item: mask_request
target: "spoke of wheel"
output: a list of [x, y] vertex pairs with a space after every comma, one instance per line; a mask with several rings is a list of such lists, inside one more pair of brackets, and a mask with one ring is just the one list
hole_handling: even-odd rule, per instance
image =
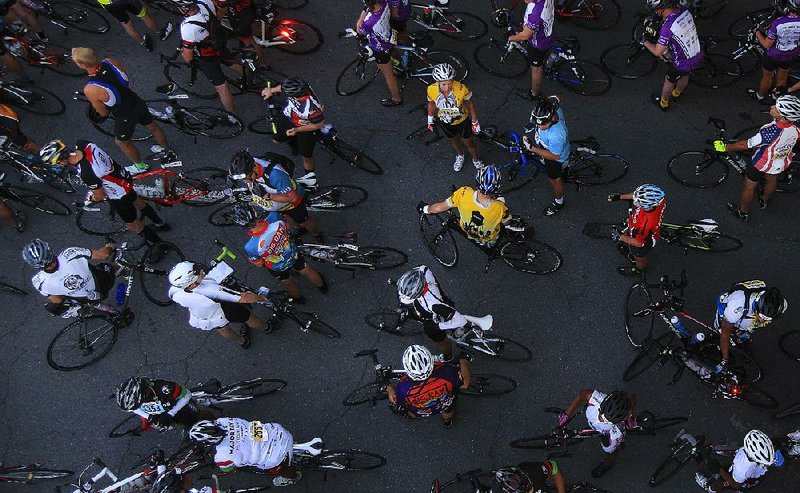
[[688, 186], [696, 188], [708, 188], [716, 186], [722, 183], [728, 175], [728, 167], [725, 162], [708, 152], [690, 151], [676, 155], [669, 160], [667, 168], [668, 174], [679, 183]]
[[607, 154], [599, 154], [595, 155], [590, 155], [580, 160], [574, 165], [568, 169], [568, 174], [569, 178], [577, 183], [584, 185], [594, 185], [609, 184], [619, 180], [624, 177], [628, 170], [628, 165], [627, 161], [618, 156]]
[[476, 48], [473, 56], [478, 66], [493, 75], [505, 78], [515, 78], [520, 76], [528, 70], [529, 63], [526, 57], [521, 53], [515, 49], [508, 51], [505, 46], [505, 40], [491, 39], [488, 42], [480, 45]]
[[235, 400], [247, 400], [262, 396], [270, 395], [283, 389], [287, 386], [287, 381], [276, 379], [257, 378], [252, 380], [238, 383], [222, 388], [219, 393], [220, 398], [219, 402], [223, 402], [228, 399]]
[[112, 322], [103, 317], [92, 317], [75, 321], [60, 331], [51, 342], [48, 348], [47, 355], [48, 364], [55, 369], [65, 371], [76, 370], [88, 366], [102, 358], [110, 351], [116, 341], [117, 331]]
[[543, 242], [536, 240], [526, 240], [522, 241], [512, 241], [505, 244], [501, 249], [500, 256], [508, 265], [517, 270], [528, 273], [541, 275], [552, 273], [559, 269], [562, 264], [562, 258], [557, 250]]

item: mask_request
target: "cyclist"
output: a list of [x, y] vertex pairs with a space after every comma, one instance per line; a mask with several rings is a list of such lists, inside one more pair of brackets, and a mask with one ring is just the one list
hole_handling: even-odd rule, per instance
[[386, 389], [393, 411], [407, 418], [418, 418], [441, 414], [444, 426], [448, 428], [452, 427], [456, 413], [455, 409], [456, 399], [459, 390], [468, 388], [470, 381], [470, 369], [468, 360], [460, 357], [458, 363], [437, 363], [429, 350], [422, 345], [411, 345], [405, 351], [402, 358], [403, 366], [406, 373], [396, 384], [388, 385]]
[[90, 190], [87, 196], [87, 204], [109, 200], [111, 207], [126, 224], [128, 231], [138, 234], [151, 246], [162, 241], [156, 232], [149, 226], [144, 224], [140, 218], [140, 214], [150, 219], [157, 230], [166, 231], [170, 228], [147, 202], [138, 196], [134, 189], [131, 177], [111, 156], [95, 144], [85, 140], [78, 140], [74, 150], [69, 151], [62, 141], [56, 140], [44, 146], [40, 151], [40, 157], [46, 164], [76, 166], [81, 180]]
[[[243, 348], [248, 348], [250, 344], [249, 329], [261, 330], [268, 333], [272, 326], [259, 317], [249, 308], [249, 304], [266, 300], [265, 295], [248, 292], [241, 292], [219, 284], [218, 280], [207, 275], [202, 266], [190, 261], [184, 261], [177, 264], [169, 271], [168, 278], [171, 285], [168, 295], [175, 302], [189, 310], [189, 324], [193, 327], [204, 331], [216, 329], [219, 334], [229, 341], [237, 343]], [[241, 332], [236, 332], [230, 326], [231, 322], [241, 324]]]
[[264, 471], [273, 476], [273, 485], [279, 487], [295, 484], [301, 479], [302, 473], [291, 466], [294, 441], [292, 435], [278, 423], [263, 423], [259, 421], [248, 421], [240, 418], [222, 417], [214, 420], [202, 420], [193, 425], [189, 432], [190, 439], [208, 446], [214, 446], [214, 462], [224, 472], [232, 472], [238, 467], [250, 466]]
[[720, 331], [720, 347], [722, 359], [715, 369], [718, 373], [724, 370], [729, 359], [731, 340], [737, 345], [748, 342], [756, 329], [766, 326], [782, 315], [787, 310], [788, 304], [778, 288], [774, 287], [767, 288], [766, 282], [759, 280], [737, 282], [728, 290], [720, 294], [717, 304], [714, 327]]
[[167, 21], [161, 29], [147, 10], [144, 4], [139, 0], [97, 0], [101, 7], [119, 22], [130, 38], [141, 45], [149, 52], [153, 52], [153, 41], [149, 34], [142, 35], [136, 28], [131, 21], [130, 13], [139, 18], [145, 25], [149, 29], [153, 32], [158, 34], [160, 40], [165, 41], [173, 31], [174, 27], [172, 23]]
[[188, 427], [200, 420], [198, 404], [192, 397], [191, 391], [175, 382], [167, 380], [138, 377], [130, 377], [121, 383], [117, 388], [115, 394], [117, 403], [123, 411], [134, 413], [140, 417], [143, 431], [151, 427], [161, 432], [171, 429], [175, 423]]
[[531, 89], [528, 95], [533, 99], [537, 99], [540, 95], [543, 82], [545, 61], [554, 39], [553, 32], [555, 17], [555, 8], [553, 0], [524, 0], [527, 5], [523, 18], [522, 31], [507, 37], [510, 42], [528, 42], [527, 53], [528, 59], [531, 66]]
[[252, 209], [244, 207], [234, 211], [235, 219], [238, 223], [244, 226], [252, 226], [248, 232], [249, 238], [245, 245], [245, 251], [250, 262], [257, 267], [266, 267], [273, 276], [278, 279], [289, 297], [296, 303], [303, 303], [305, 299], [296, 282], [291, 276], [292, 271], [296, 271], [304, 277], [323, 294], [327, 293], [328, 286], [325, 280], [314, 268], [307, 264], [303, 255], [292, 238], [284, 216], [280, 213], [273, 211], [262, 218], [258, 217]]
[[[96, 53], [90, 48], [78, 47], [72, 49], [72, 59], [77, 66], [86, 71], [90, 79], [82, 91], [90, 104], [87, 114], [92, 121], [99, 123], [105, 120], [110, 114], [114, 119], [114, 129], [115, 143], [134, 164], [127, 169], [133, 174], [144, 172], [147, 168], [137, 147], [131, 142], [136, 126], [141, 125], [152, 133], [158, 145], [152, 148], [153, 152], [169, 152], [170, 146], [165, 133], [153, 118], [145, 102], [131, 89], [129, 76], [124, 66], [117, 60], [110, 58], [98, 60]], [[168, 160], [175, 159], [173, 154]]]
[[380, 100], [383, 106], [390, 107], [401, 105], [403, 101], [400, 92], [400, 85], [394, 72], [390, 53], [396, 44], [392, 42], [392, 30], [390, 22], [391, 9], [387, 0], [363, 0], [364, 7], [356, 23], [356, 32], [366, 37], [366, 43], [363, 49], [366, 56], [377, 64], [386, 81], [391, 97]]
[[564, 115], [558, 96], [550, 96], [537, 102], [531, 112], [529, 124], [524, 128], [527, 133], [534, 132], [535, 144], [526, 135], [523, 140], [527, 150], [535, 154], [545, 163], [549, 180], [554, 192], [554, 200], [543, 212], [545, 216], [553, 216], [564, 207], [564, 187], [562, 175], [562, 170], [567, 164], [571, 150], [569, 140], [569, 134]]
[[552, 478], [555, 485], [556, 493], [566, 493], [566, 485], [563, 473], [556, 461], [549, 459], [543, 462], [523, 462], [514, 467], [505, 467], [495, 471], [494, 483], [497, 493], [535, 493], [545, 491], [547, 478]]
[[800, 0], [787, 0], [785, 14], [774, 19], [765, 33], [757, 29], [755, 33], [756, 39], [767, 52], [762, 57], [762, 76], [757, 89], [748, 89], [747, 93], [758, 101], [764, 100], [775, 82], [775, 94], [779, 96], [787, 93], [787, 84], [789, 72], [795, 66], [800, 55]]
[[585, 405], [585, 414], [590, 427], [601, 434], [601, 445], [604, 452], [604, 457], [601, 463], [592, 470], [591, 475], [595, 478], [599, 478], [612, 468], [618, 452], [618, 447], [624, 442], [626, 421], [632, 417], [636, 401], [635, 394], [617, 390], [613, 391], [609, 394], [604, 394], [598, 390], [584, 389], [576, 395], [573, 400], [557, 418], [559, 427], [565, 426], [572, 414], [581, 405]]
[[11, 143], [27, 152], [38, 153], [40, 146], [34, 141], [22, 132], [18, 115], [14, 109], [4, 104], [0, 104], [0, 137], [6, 137]]
[[398, 45], [410, 45], [410, 40], [407, 34], [407, 22], [411, 14], [412, 8], [409, 0], [388, 0], [389, 6], [391, 11], [390, 24], [391, 28], [397, 32]]
[[286, 143], [290, 146], [293, 155], [300, 154], [303, 160], [304, 175], [299, 179], [310, 185], [316, 185], [315, 162], [313, 155], [319, 132], [324, 125], [324, 107], [308, 83], [301, 77], [294, 76], [286, 78], [279, 86], [265, 88], [260, 94], [267, 99], [278, 93], [286, 94], [287, 99], [282, 112], [284, 118], [278, 118], [276, 122], [277, 130], [274, 136], [274, 143]]
[[216, 15], [218, 19], [225, 19], [229, 22], [231, 30], [242, 45], [256, 54], [256, 59], [259, 68], [268, 69], [263, 47], [255, 42], [253, 27], [256, 20], [256, 6], [254, 0], [213, 0], [216, 7]]
[[760, 207], [765, 210], [777, 187], [778, 175], [791, 166], [793, 155], [792, 151], [800, 136], [800, 128], [797, 124], [800, 120], [800, 98], [790, 95], [784, 95], [777, 98], [770, 110], [773, 121], [761, 127], [757, 134], [748, 139], [726, 144], [720, 140], [714, 141], [715, 150], [719, 152], [735, 152], [753, 148], [754, 152], [750, 164], [745, 169], [739, 207], [732, 203], [727, 204], [728, 210], [736, 217], [745, 222], [749, 221], [749, 209], [759, 184], [763, 179], [764, 183], [763, 195], [759, 199]]
[[500, 188], [501, 175], [495, 166], [489, 165], [480, 169], [476, 176], [477, 190], [467, 186], [459, 188], [448, 198], [443, 201], [429, 205], [423, 202], [418, 203], [417, 210], [420, 214], [437, 214], [455, 208], [459, 211], [459, 225], [469, 239], [483, 247], [490, 248], [496, 244], [503, 227], [511, 221], [511, 216], [502, 198], [493, 198]]
[[609, 202], [624, 200], [632, 201], [633, 206], [629, 211], [625, 229], [621, 232], [615, 232], [612, 237], [626, 255], [631, 254], [634, 266], [617, 268], [620, 275], [636, 276], [641, 275], [647, 267], [648, 263], [647, 256], [661, 237], [661, 224], [666, 206], [665, 195], [662, 189], [655, 185], [645, 184], [636, 188], [632, 193], [622, 194], [618, 193], [610, 194], [607, 198]]
[[[435, 82], [427, 87], [427, 126], [429, 131], [434, 131], [434, 124], [442, 131], [449, 140], [456, 154], [453, 170], [457, 172], [462, 169], [464, 161], [463, 144], [471, 154], [473, 165], [479, 170], [483, 165], [478, 154], [477, 146], [472, 138], [472, 133], [480, 133], [480, 127], [471, 92], [466, 85], [454, 80], [456, 73], [454, 68], [450, 64], [442, 63], [434, 66], [432, 70], [432, 76]], [[469, 116], [471, 124], [466, 120]]]
[[706, 476], [698, 472], [695, 476], [697, 484], [705, 491], [709, 493], [717, 493], [727, 490], [739, 491], [746, 488], [748, 489], [760, 483], [762, 478], [771, 466], [780, 467], [784, 464], [784, 457], [780, 450], [776, 450], [772, 441], [764, 432], [754, 429], [746, 434], [743, 445], [736, 452], [732, 463], [728, 469], [721, 466], [714, 456], [709, 459], [712, 468], [717, 469], [713, 475]]
[[[24, 232], [26, 221], [26, 216], [23, 210], [14, 211], [6, 202], [4, 198], [0, 198], [0, 219], [15, 229], [20, 233]], [[5, 173], [0, 172], [0, 187], [5, 177]]]
[[698, 35], [694, 19], [690, 11], [682, 7], [677, 6], [675, 0], [646, 0], [648, 7], [654, 10], [663, 20], [657, 41], [642, 40], [642, 44], [656, 57], [660, 57], [669, 51], [670, 64], [660, 94], [651, 93], [651, 101], [662, 111], [669, 110], [670, 98], [676, 102], [681, 96], [688, 84], [690, 74], [702, 65], [704, 54]]
[[112, 263], [100, 263], [92, 264], [90, 260], [101, 261], [108, 260], [115, 250], [112, 243], [93, 250], [79, 247], [68, 247], [56, 255], [46, 241], [37, 238], [26, 244], [22, 250], [22, 257], [25, 263], [39, 271], [32, 278], [33, 287], [48, 299], [45, 310], [54, 315], [73, 316], [66, 311], [74, 305], [73, 301], [83, 304], [88, 303], [106, 312], [117, 312], [116, 308], [102, 302], [114, 286], [115, 278]]

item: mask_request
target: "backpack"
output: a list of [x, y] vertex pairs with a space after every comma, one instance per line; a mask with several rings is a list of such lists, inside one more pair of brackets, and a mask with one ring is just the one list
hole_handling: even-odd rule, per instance
[[741, 291], [745, 293], [745, 305], [744, 303], [745, 310], [749, 310], [751, 297], [754, 294], [760, 293], [766, 290], [767, 286], [765, 282], [761, 280], [751, 280], [747, 281], [741, 281], [733, 284], [728, 291], [728, 295], [736, 291]]
[[295, 163], [293, 160], [287, 157], [276, 153], [266, 152], [257, 158], [268, 161], [269, 163], [265, 168], [263, 177], [264, 176], [268, 178], [276, 165], [279, 165], [286, 171], [290, 178], [294, 179]]
[[185, 20], [186, 23], [198, 26], [205, 30], [209, 33], [208, 37], [197, 45], [197, 50], [201, 56], [211, 56], [202, 54], [203, 48], [210, 48], [218, 54], [223, 54], [226, 50], [226, 42], [225, 37], [219, 32], [222, 28], [215, 12], [211, 11], [206, 11], [207, 7], [204, 3], [197, 3], [199, 9], [207, 14], [209, 21], [203, 22], [192, 20]]

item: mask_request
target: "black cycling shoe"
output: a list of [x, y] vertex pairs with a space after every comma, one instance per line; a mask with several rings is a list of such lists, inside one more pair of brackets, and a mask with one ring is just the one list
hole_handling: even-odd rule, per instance
[[162, 223], [153, 223], [153, 228], [160, 232], [162, 232], [171, 231], [171, 227], [168, 223], [164, 222], [160, 222]]
[[26, 217], [25, 212], [21, 210], [17, 210], [15, 213], [16, 220], [15, 229], [20, 233], [24, 232], [26, 223]]
[[729, 212], [736, 217], [740, 219], [744, 222], [749, 222], [749, 214], [742, 211], [735, 204], [731, 203], [727, 203], [726, 207]]
[[149, 34], [144, 34], [143, 37], [143, 41], [141, 44], [148, 52], [152, 52], [153, 50], [153, 43], [152, 39]]
[[264, 329], [264, 333], [267, 334], [271, 333], [274, 330], [279, 327], [279, 321], [277, 317], [273, 315], [266, 323], [266, 328]]
[[242, 324], [239, 332], [242, 337], [243, 337], [243, 341], [240, 343], [240, 347], [244, 348], [245, 349], [249, 348], [250, 345], [249, 328], [246, 324]]
[[385, 107], [391, 107], [403, 105], [403, 102], [401, 98], [400, 102], [390, 98], [386, 98], [381, 100], [381, 104]]
[[454, 423], [454, 420], [450, 419], [452, 420], [443, 420], [443, 424], [445, 428], [449, 429], [453, 427]]
[[591, 476], [594, 478], [599, 478], [601, 477], [607, 472], [611, 469], [611, 466], [606, 465], [603, 461], [599, 465], [594, 468], [591, 472]]

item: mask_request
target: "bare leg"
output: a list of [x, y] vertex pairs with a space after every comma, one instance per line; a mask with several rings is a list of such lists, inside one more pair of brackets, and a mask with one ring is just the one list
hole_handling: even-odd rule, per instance
[[665, 78], [662, 86], [661, 97], [662, 101], [669, 101], [671, 96], [672, 91], [675, 89], [675, 83], [671, 82]]
[[142, 36], [135, 27], [131, 21], [124, 23], [120, 23], [128, 35], [136, 42], [140, 44], [144, 42], [144, 38]]
[[252, 311], [249, 318], [245, 323], [250, 329], [261, 330], [267, 330], [267, 323], [262, 319], [256, 315]]
[[304, 277], [315, 287], [319, 288], [324, 285], [322, 278], [318, 272], [308, 265], [299, 272]]
[[383, 75], [385, 79], [391, 95], [391, 99], [398, 102], [402, 100], [399, 83], [394, 73], [391, 63], [387, 63], [383, 64], [378, 64], [378, 66]]
[[291, 299], [298, 299], [302, 298], [302, 293], [297, 283], [291, 276], [286, 279], [281, 281], [281, 285]]
[[0, 219], [2, 220], [12, 227], [16, 228], [17, 224], [17, 217], [15, 212], [4, 202], [0, 200]]
[[170, 148], [170, 146], [165, 133], [158, 124], [155, 120], [149, 124], [145, 126], [153, 135], [157, 143], [161, 146], [168, 149]]
[[155, 20], [150, 14], [146, 12], [144, 16], [141, 18], [143, 22], [147, 27], [147, 28], [156, 33], [160, 32], [160, 28]]
[[757, 186], [757, 182], [753, 181], [746, 177], [745, 176], [741, 194], [739, 210], [744, 213], [748, 213], [750, 205], [754, 197], [756, 188]]
[[315, 218], [309, 216], [303, 224], [302, 222], [302, 226], [314, 236], [321, 236], [321, 231], [319, 227], [318, 223]]
[[459, 137], [455, 136], [450, 138], [449, 139], [450, 143], [457, 155], [459, 155], [463, 154], [463, 149], [461, 145], [461, 140]]
[[535, 97], [541, 95], [541, 91], [543, 83], [543, 67], [531, 67], [531, 95]]
[[476, 161], [480, 159], [478, 153], [477, 147], [473, 138], [468, 138], [463, 140], [473, 160]]
[[775, 74], [775, 71], [769, 71], [763, 68], [762, 73], [762, 77], [759, 84], [758, 91], [758, 95], [763, 97], [767, 95], [771, 89], [772, 85], [772, 81]]
[[228, 87], [226, 82], [216, 87], [215, 88], [220, 98], [220, 100], [225, 110], [232, 114], [236, 114], [235, 106], [233, 96]]
[[42, 33], [44, 30], [35, 12], [24, 6], [18, 3], [11, 6], [10, 11], [16, 14], [20, 18], [37, 33]]
[[763, 202], [766, 204], [770, 201], [772, 196], [776, 190], [777, 187], [778, 175], [770, 174], [765, 175], [765, 181], [764, 192], [762, 198]]
[[312, 157], [303, 157], [303, 166], [305, 171], [307, 172], [311, 172], [315, 171], [315, 160], [312, 155]]
[[549, 179], [554, 192], [554, 198], [558, 199], [562, 199], [564, 196], [564, 190], [563, 181], [561, 177], [554, 179]]
[[26, 73], [24, 68], [17, 58], [9, 52], [8, 52], [2, 56], [2, 60], [8, 68], [18, 75], [24, 77]]
[[647, 268], [648, 262], [647, 257], [634, 257], [634, 259], [635, 265], [638, 270], [643, 271]]
[[134, 163], [141, 163], [142, 159], [141, 155], [137, 147], [129, 140], [123, 141], [116, 139], [114, 140], [122, 152]]
[[778, 68], [776, 72], [776, 83], [775, 81], [776, 89], [785, 93], [787, 88], [788, 82], [788, 78], [789, 70], [787, 69]]
[[689, 83], [689, 76], [684, 76], [680, 78], [676, 84], [675, 91], [672, 92], [676, 92], [679, 94], [683, 92], [685, 90]]
[[227, 340], [241, 345], [245, 341], [244, 337], [232, 329], [227, 325], [223, 327], [218, 329], [217, 328], [218, 333], [222, 336]]

